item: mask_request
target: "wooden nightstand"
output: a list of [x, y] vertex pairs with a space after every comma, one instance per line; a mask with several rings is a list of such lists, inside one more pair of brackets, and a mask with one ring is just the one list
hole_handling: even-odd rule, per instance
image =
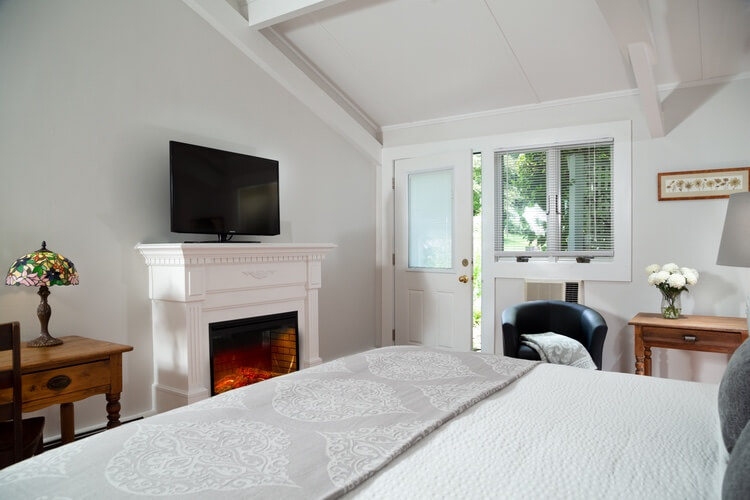
[[682, 316], [677, 319], [664, 319], [661, 314], [651, 313], [639, 313], [627, 323], [634, 326], [635, 368], [638, 375], [651, 375], [651, 348], [655, 347], [731, 354], [743, 342], [748, 338], [748, 327], [746, 318], [711, 316]]
[[[74, 441], [74, 412], [73, 403], [97, 394], [105, 394], [107, 403], [106, 407], [108, 420], [107, 429], [120, 425], [120, 396], [122, 389], [122, 353], [134, 350], [131, 346], [102, 341], [76, 336], [59, 337], [65, 342], [61, 345], [52, 347], [30, 348], [24, 343], [21, 351], [23, 411], [28, 412], [37, 410], [60, 403], [62, 443], [66, 443]], [[0, 367], [5, 368], [11, 365], [10, 351], [0, 355]], [[10, 400], [10, 390], [0, 392], [0, 400]]]

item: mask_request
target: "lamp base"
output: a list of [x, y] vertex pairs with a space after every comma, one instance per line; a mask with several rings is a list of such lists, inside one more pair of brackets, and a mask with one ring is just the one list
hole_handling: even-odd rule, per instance
[[48, 287], [46, 285], [42, 285], [38, 291], [41, 301], [37, 309], [37, 315], [39, 319], [41, 327], [40, 334], [37, 338], [27, 343], [27, 347], [49, 347], [63, 344], [63, 341], [52, 337], [48, 331], [48, 325], [51, 314], [51, 309], [47, 301], [47, 299], [50, 294]]
[[31, 341], [27, 342], [27, 347], [49, 347], [63, 344], [63, 341], [59, 339], [51, 337], [48, 333], [44, 333], [35, 339]]

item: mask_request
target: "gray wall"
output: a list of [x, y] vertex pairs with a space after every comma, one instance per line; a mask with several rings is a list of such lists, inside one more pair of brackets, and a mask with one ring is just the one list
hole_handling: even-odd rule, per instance
[[[0, 2], [0, 166], [3, 182], [0, 203], [0, 263], [10, 266], [14, 259], [39, 247], [42, 240], [75, 263], [81, 276], [79, 287], [52, 287], [50, 332], [56, 336], [81, 335], [135, 346], [124, 358], [123, 418], [151, 410], [152, 356], [147, 268], [133, 246], [140, 242], [181, 241], [190, 237], [169, 232], [168, 140], [174, 139], [279, 159], [282, 234], [265, 241], [337, 243], [338, 247], [323, 262], [323, 285], [320, 295], [320, 354], [326, 360], [373, 346], [375, 333], [375, 167], [179, 0], [71, 1], [7, 0]], [[20, 320], [24, 340], [38, 335], [36, 289], [4, 286], [0, 288], [0, 321]], [[76, 404], [77, 429], [105, 424], [105, 397], [97, 396]], [[57, 409], [48, 409], [47, 435], [58, 434]]]

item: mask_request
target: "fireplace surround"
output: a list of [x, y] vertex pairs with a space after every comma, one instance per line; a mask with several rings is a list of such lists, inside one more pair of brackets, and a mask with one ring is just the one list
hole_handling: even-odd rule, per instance
[[299, 368], [320, 364], [318, 340], [318, 291], [321, 286], [322, 259], [337, 245], [330, 244], [260, 243], [165, 243], [160, 244], [139, 244], [136, 248], [143, 256], [149, 270], [149, 297], [152, 302], [152, 327], [154, 366], [153, 403], [155, 412], [161, 412], [210, 397], [211, 391], [209, 349], [209, 324], [290, 312], [297, 312]]

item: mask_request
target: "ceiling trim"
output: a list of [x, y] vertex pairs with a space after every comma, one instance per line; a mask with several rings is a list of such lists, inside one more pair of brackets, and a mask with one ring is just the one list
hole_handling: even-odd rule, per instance
[[[466, 120], [478, 119], [522, 112], [527, 112], [549, 108], [593, 102], [639, 95], [640, 91], [636, 89], [623, 90], [577, 97], [546, 101], [539, 103], [533, 103], [445, 117], [405, 123], [381, 126], [383, 132], [402, 130], [434, 125], [438, 125]], [[687, 82], [674, 83], [658, 85], [656, 90], [660, 96], [667, 94], [675, 90], [712, 85], [724, 85], [736, 81], [750, 79], [750, 72], [744, 72], [737, 75]]]
[[246, 20], [225, 1], [205, 0], [182, 0], [186, 5], [192, 9], [252, 61], [307, 107], [324, 122], [370, 159], [379, 165], [381, 161], [382, 145], [348, 113], [291, 61], [265, 37], [257, 31], [249, 29]]
[[538, 103], [532, 103], [464, 114], [399, 124], [387, 125], [381, 127], [383, 132], [427, 126], [459, 121], [476, 119], [496, 116], [521, 112], [525, 112], [555, 107], [564, 106], [610, 99], [621, 97], [633, 96], [638, 94], [638, 90], [634, 89], [619, 91], [568, 98], [546, 101]]
[[247, 8], [249, 25], [251, 29], [259, 30], [290, 19], [339, 3], [346, 0], [247, 0]]
[[308, 58], [301, 53], [272, 27], [263, 30], [262, 34], [284, 54], [289, 59], [309, 77], [335, 101], [342, 107], [370, 133], [373, 137], [378, 138], [380, 133], [380, 127], [354, 102], [345, 94], [324, 74], [315, 67]]

